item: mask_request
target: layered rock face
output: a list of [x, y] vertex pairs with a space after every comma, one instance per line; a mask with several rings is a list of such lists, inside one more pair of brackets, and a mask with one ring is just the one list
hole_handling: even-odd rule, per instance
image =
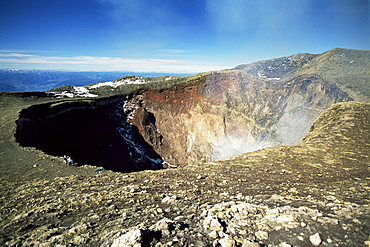
[[[303, 76], [281, 83], [277, 81], [269, 81], [257, 79], [242, 71], [229, 71], [221, 73], [215, 73], [199, 78], [197, 82], [193, 84], [175, 87], [164, 90], [142, 90], [132, 96], [128, 101], [132, 105], [138, 106], [137, 110], [132, 112], [132, 124], [137, 126], [140, 132], [148, 143], [168, 162], [179, 165], [193, 164], [202, 161], [209, 161], [227, 157], [232, 155], [256, 150], [263, 147], [298, 143], [308, 131], [310, 126], [320, 112], [337, 102], [353, 100], [349, 95], [318, 76]], [[145, 123], [145, 116], [139, 112], [146, 112], [151, 113], [155, 122]], [[156, 135], [152, 133], [160, 133], [160, 139]]]
[[[148, 143], [155, 146], [155, 150], [167, 161], [180, 166], [224, 158], [232, 155], [256, 150], [265, 147], [298, 143], [308, 131], [310, 126], [320, 113], [336, 102], [355, 101], [370, 102], [370, 73], [367, 68], [370, 63], [370, 51], [335, 49], [319, 55], [305, 54], [300, 54], [238, 66], [234, 69], [202, 74], [192, 78], [186, 84], [178, 85], [165, 89], [155, 89], [141, 90], [131, 96], [128, 100], [130, 105], [140, 105], [140, 108], [152, 114], [156, 123], [148, 125], [138, 124], [141, 115], [132, 114], [132, 124], [139, 126], [140, 132]], [[152, 132], [161, 133], [160, 145], [154, 145]]]

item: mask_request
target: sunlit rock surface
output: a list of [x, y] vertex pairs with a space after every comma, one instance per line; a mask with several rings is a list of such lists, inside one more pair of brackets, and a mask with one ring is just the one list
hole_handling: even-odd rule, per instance
[[[301, 76], [285, 83], [273, 82], [268, 82], [254, 78], [242, 72], [230, 71], [221, 73], [214, 73], [198, 80], [194, 84], [175, 87], [163, 90], [142, 90], [131, 96], [128, 100], [131, 104], [137, 104], [144, 108], [154, 116], [156, 121], [156, 128], [163, 136], [163, 145], [155, 149], [163, 158], [171, 163], [182, 165], [192, 164], [202, 161], [209, 161], [227, 157], [235, 154], [253, 151], [264, 147], [298, 143], [308, 131], [310, 126], [319, 113], [336, 102], [351, 101], [351, 96], [317, 76]], [[142, 131], [144, 138], [151, 136]]]
[[369, 103], [347, 102], [334, 105], [319, 116], [304, 139], [295, 145], [265, 148], [251, 153], [241, 154], [222, 160], [175, 169], [121, 173], [106, 171], [101, 174], [94, 174], [95, 168], [88, 166], [74, 167], [63, 165], [61, 159], [31, 148], [23, 148], [14, 144], [10, 136], [12, 128], [6, 128], [6, 120], [16, 119], [17, 115], [13, 113], [12, 107], [5, 107], [0, 126], [2, 131], [1, 149], [13, 153], [11, 157], [3, 155], [7, 162], [1, 164], [4, 171], [0, 179], [1, 206], [0, 211], [0, 245], [5, 246], [117, 246], [121, 245], [150, 246], [309, 246], [319, 243], [323, 246], [362, 246], [367, 243], [370, 233], [368, 222], [370, 211], [369, 189], [370, 107]]
[[[55, 99], [46, 93], [0, 93], [1, 116], [0, 121], [0, 246], [113, 246], [122, 245], [147, 246], [369, 246], [370, 184], [369, 162], [370, 144], [370, 109], [369, 100], [369, 51], [335, 49], [319, 55], [301, 54], [239, 66], [235, 69], [175, 78], [156, 78], [145, 84], [126, 83], [128, 78], [119, 79], [114, 86], [101, 85], [83, 92], [100, 96], [91, 98]], [[76, 167], [64, 165], [62, 155], [71, 155], [76, 161]], [[97, 174], [97, 166], [105, 165], [106, 169]], [[135, 76], [128, 81], [138, 81]], [[248, 153], [238, 153], [257, 149]], [[178, 169], [158, 169], [162, 167]], [[116, 170], [130, 173], [112, 172]]]

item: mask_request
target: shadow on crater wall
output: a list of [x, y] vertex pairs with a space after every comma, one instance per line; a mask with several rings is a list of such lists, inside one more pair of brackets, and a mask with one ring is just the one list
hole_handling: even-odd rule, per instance
[[[152, 169], [158, 169], [162, 168], [162, 159], [144, 139], [139, 133], [136, 127], [126, 124], [126, 118], [122, 110], [123, 98], [114, 98], [116, 99], [84, 100], [72, 100], [36, 105], [30, 107], [21, 111], [17, 124], [16, 139], [22, 146], [31, 146], [41, 150], [48, 154], [59, 156], [69, 155], [80, 165], [86, 164], [98, 166], [102, 166], [110, 170], [124, 172], [128, 172]], [[124, 135], [122, 135], [122, 130], [126, 130]]]

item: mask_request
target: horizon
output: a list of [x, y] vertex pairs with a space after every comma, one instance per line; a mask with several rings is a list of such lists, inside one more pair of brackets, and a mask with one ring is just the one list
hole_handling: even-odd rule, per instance
[[140, 74], [153, 74], [172, 75], [191, 75], [193, 74], [185, 73], [174, 73], [168, 72], [170, 73], [164, 72], [154, 72], [156, 71], [140, 72], [131, 71], [119, 70], [114, 71], [108, 70], [104, 71], [92, 70], [78, 70], [58, 69], [28, 69], [10, 68], [0, 68], [0, 71], [37, 71], [48, 72], [46, 71], [55, 72], [64, 72], [83, 73], [138, 73], [136, 74], [131, 74], [135, 76], [137, 75], [140, 76]]
[[[84, 70], [62, 69], [32, 69], [6, 68], [0, 68], [0, 71], [41, 71], [46, 72], [44, 71], [59, 72], [68, 72], [85, 73], [83, 72], [90, 73], [136, 73], [131, 75], [140, 76], [140, 74], [159, 74], [165, 76], [165, 75], [172, 76], [170, 75], [177, 76], [175, 75], [187, 76], [200, 73], [211, 72], [211, 69], [210, 71], [206, 71], [191, 73], [172, 72], [150, 71], [140, 71], [118, 70]], [[298, 54], [300, 53], [295, 53], [297, 54], [290, 54], [285, 56], [269, 58], [264, 60], [253, 61], [249, 63], [239, 64], [235, 65], [234, 67], [230, 68], [220, 69], [223, 70], [233, 69], [241, 65], [246, 65], [252, 63], [271, 60], [289, 56]], [[314, 55], [318, 55], [337, 49], [347, 50], [370, 51], [370, 50], [359, 49], [343, 48], [337, 47], [332, 49], [325, 51], [321, 53], [306, 53], [309, 54]], [[212, 70], [215, 71], [217, 70]]]
[[0, 1], [0, 69], [41, 70], [84, 72], [127, 72], [191, 74], [232, 68], [238, 65], [301, 53], [319, 54], [335, 48], [370, 50], [369, 2], [365, 0], [331, 0], [323, 1], [315, 0], [277, 1], [269, 0], [256, 3], [252, 1], [234, 0], [212, 0], [176, 2], [169, 0], [144, 0], [140, 1], [124, 0], [53, 1], [43, 0], [31, 1]]

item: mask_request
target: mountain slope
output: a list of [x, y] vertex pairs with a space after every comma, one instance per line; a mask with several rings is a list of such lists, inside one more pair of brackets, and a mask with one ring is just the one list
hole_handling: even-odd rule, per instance
[[[128, 101], [132, 105], [139, 105], [155, 115], [156, 121], [156, 128], [163, 134], [163, 146], [156, 149], [163, 158], [171, 163], [182, 165], [224, 158], [231, 155], [255, 150], [262, 147], [298, 143], [308, 131], [311, 124], [320, 113], [335, 103], [349, 101], [356, 99], [365, 102], [370, 102], [370, 75], [366, 68], [370, 67], [370, 51], [336, 49], [319, 55], [300, 54], [239, 66], [234, 69], [203, 74], [184, 84], [174, 86], [164, 89], [149, 89], [139, 91], [131, 95]], [[356, 75], [352, 80], [348, 79], [347, 71], [351, 71], [350, 75]], [[144, 138], [150, 141], [150, 135], [142, 131]], [[331, 71], [343, 71], [338, 73]]]
[[[209, 246], [228, 243], [232, 245], [268, 246], [312, 246], [314, 236], [325, 246], [362, 246], [370, 234], [368, 219], [370, 215], [368, 155], [370, 151], [370, 104], [354, 102], [336, 104], [321, 114], [304, 140], [297, 145], [268, 148], [251, 153], [234, 156], [228, 159], [206, 164], [191, 165], [178, 169], [168, 169], [157, 171], [145, 171], [127, 174], [106, 172], [94, 176], [94, 169], [87, 167], [68, 167], [57, 163], [55, 157], [44, 155], [40, 152], [19, 147], [13, 147], [20, 153], [25, 151], [30, 159], [34, 153], [36, 158], [18, 162], [17, 169], [32, 170], [34, 178], [19, 183], [19, 178], [11, 180], [0, 177], [1, 199], [0, 244], [5, 246], [44, 245], [115, 246], [118, 242], [149, 246], [169, 244], [176, 246]], [[48, 179], [49, 173], [63, 171], [67, 174]], [[36, 161], [39, 166], [31, 167]]]
[[302, 74], [319, 74], [320, 76], [334, 84], [342, 90], [348, 92], [353, 99], [357, 101], [369, 102], [369, 97], [370, 93], [369, 88], [369, 82], [370, 72], [369, 68], [370, 60], [370, 51], [364, 50], [353, 50], [336, 48], [316, 57], [304, 66], [299, 73]]

